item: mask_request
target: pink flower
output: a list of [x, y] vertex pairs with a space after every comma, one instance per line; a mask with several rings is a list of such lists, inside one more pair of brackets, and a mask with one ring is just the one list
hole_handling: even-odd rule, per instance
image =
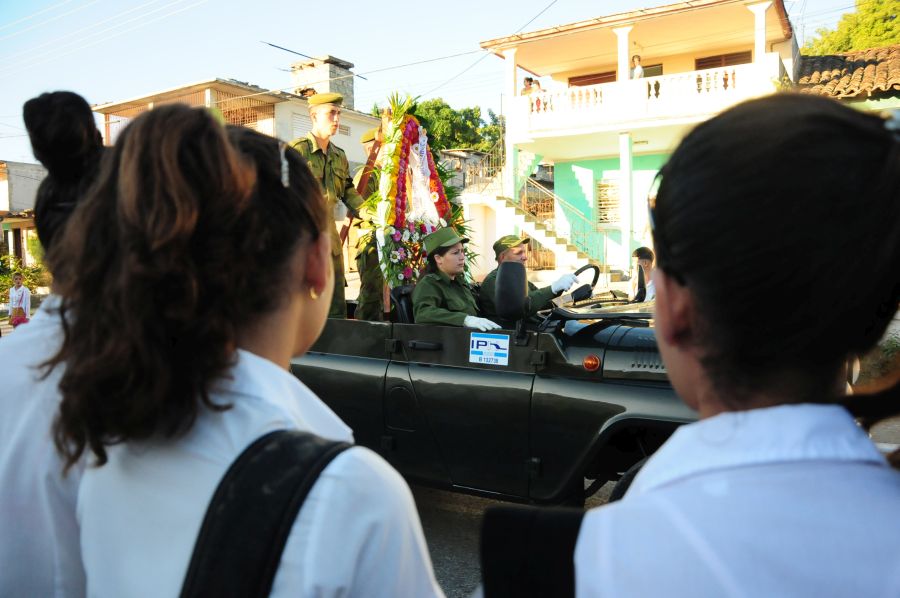
[[409, 279], [413, 276], [413, 271], [411, 267], [408, 267], [404, 268], [403, 273], [405, 279]]
[[402, 237], [402, 233], [399, 231], [397, 231], [393, 233], [392, 237], [395, 242], [399, 242], [400, 241]]

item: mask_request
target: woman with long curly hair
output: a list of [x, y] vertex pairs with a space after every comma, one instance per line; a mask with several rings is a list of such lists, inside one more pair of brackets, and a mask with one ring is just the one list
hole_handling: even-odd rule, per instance
[[[299, 154], [275, 140], [245, 128], [224, 128], [206, 111], [172, 104], [139, 116], [122, 134], [104, 165], [94, 192], [77, 214], [50, 258], [62, 272], [63, 315], [67, 325], [65, 340], [53, 363], [65, 367], [60, 383], [63, 398], [55, 428], [56, 444], [70, 466], [90, 454], [95, 464], [84, 473], [79, 496], [81, 539], [88, 591], [91, 596], [175, 596], [182, 585], [207, 506], [223, 474], [244, 449], [274, 429], [303, 430], [331, 440], [352, 441], [352, 431], [289, 371], [292, 357], [305, 353], [324, 328], [333, 286], [328, 217], [318, 186]], [[272, 596], [440, 596], [410, 491], [398, 473], [373, 452], [355, 446], [339, 454], [320, 474], [292, 526], [272, 587]]]

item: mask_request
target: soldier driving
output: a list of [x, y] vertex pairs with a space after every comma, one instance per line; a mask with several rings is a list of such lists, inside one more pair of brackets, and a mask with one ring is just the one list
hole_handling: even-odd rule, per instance
[[[537, 311], [548, 308], [552, 299], [572, 286], [577, 280], [574, 274], [564, 274], [549, 286], [540, 288], [529, 281], [528, 286], [529, 307], [528, 316], [534, 316]], [[505, 261], [516, 261], [526, 264], [528, 257], [529, 238], [521, 238], [514, 235], [505, 235], [494, 243], [493, 247], [498, 266]], [[501, 321], [498, 316], [495, 302], [496, 284], [498, 269], [496, 268], [487, 275], [482, 283], [479, 294], [479, 303], [482, 315], [495, 321]], [[507, 327], [511, 327], [511, 323], [502, 321]]]
[[[337, 93], [323, 93], [309, 97], [308, 102], [312, 128], [306, 137], [296, 139], [290, 143], [306, 160], [313, 175], [319, 182], [328, 207], [333, 212], [338, 200], [342, 201], [353, 217], [358, 217], [357, 212], [364, 200], [355, 189], [350, 174], [349, 164], [344, 151], [329, 141], [338, 132], [343, 96]], [[341, 236], [335, 230], [332, 237], [331, 245], [335, 279], [335, 285], [329, 317], [347, 318], [344, 288], [345, 283]]]

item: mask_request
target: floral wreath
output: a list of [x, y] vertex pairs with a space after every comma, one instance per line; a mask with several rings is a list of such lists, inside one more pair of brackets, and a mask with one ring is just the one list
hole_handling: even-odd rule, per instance
[[386, 131], [381, 166], [378, 172], [379, 181], [375, 222], [375, 235], [379, 251], [380, 266], [389, 287], [415, 283], [418, 279], [425, 258], [421, 240], [428, 234], [452, 221], [454, 211], [446, 196], [445, 190], [429, 148], [427, 133], [416, 117], [409, 114], [413, 101], [408, 97], [402, 104], [395, 95], [391, 100], [392, 117]]

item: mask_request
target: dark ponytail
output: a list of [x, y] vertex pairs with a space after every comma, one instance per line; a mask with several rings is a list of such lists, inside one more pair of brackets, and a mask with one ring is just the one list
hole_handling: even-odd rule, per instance
[[35, 157], [44, 165], [48, 172], [38, 189], [35, 207], [35, 223], [39, 239], [45, 250], [49, 251], [61, 228], [66, 223], [74, 208], [96, 177], [103, 150], [102, 138], [95, 125], [93, 114], [89, 105], [80, 95], [66, 91], [59, 91], [40, 95], [25, 102], [23, 109], [23, 116]]
[[679, 146], [661, 172], [661, 183], [652, 210], [657, 266], [689, 289], [696, 302], [703, 367], [720, 393], [736, 404], [755, 394], [775, 391], [798, 402], [842, 401], [852, 413], [870, 424], [900, 411], [897, 381], [888, 389], [871, 396], [834, 397], [835, 374], [849, 356], [863, 354], [878, 342], [897, 310], [900, 291], [900, 139], [892, 121], [848, 108], [831, 99], [790, 94], [779, 94], [743, 103], [696, 127]]
[[[834, 401], [835, 375], [849, 355], [864, 353], [878, 342], [897, 310], [900, 291], [900, 138], [885, 119], [849, 108], [830, 99], [792, 94], [778, 94], [743, 103], [700, 125], [684, 139], [663, 169], [652, 215], [658, 267], [690, 289], [697, 305], [704, 367], [717, 388], [737, 403], [751, 395], [774, 390], [799, 402]], [[880, 416], [900, 411], [896, 388], [881, 395]]]
[[[251, 131], [230, 131], [241, 151], [230, 142], [225, 129], [205, 110], [170, 104], [143, 114], [127, 127], [103, 164], [95, 187], [76, 213], [48, 259], [64, 275], [60, 277], [65, 338], [61, 350], [48, 364], [66, 366], [60, 385], [62, 400], [54, 429], [56, 445], [69, 467], [89, 449], [101, 465], [107, 461], [106, 446], [156, 436], [171, 437], [189, 429], [202, 408], [225, 409], [210, 400], [211, 387], [232, 366], [239, 332], [255, 317], [281, 304], [292, 281], [285, 275], [299, 245], [318, 236], [326, 221], [325, 207], [317, 185], [297, 153], [289, 148], [282, 154], [276, 141]], [[288, 164], [287, 188], [282, 183], [281, 155]]]

